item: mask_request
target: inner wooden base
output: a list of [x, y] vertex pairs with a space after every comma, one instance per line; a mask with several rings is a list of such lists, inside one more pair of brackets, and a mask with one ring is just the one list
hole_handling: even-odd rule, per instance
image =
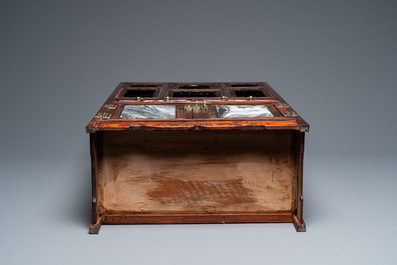
[[278, 222], [292, 222], [292, 214], [287, 212], [286, 213], [260, 214], [233, 213], [225, 214], [185, 214], [181, 213], [164, 215], [146, 214], [122, 215], [107, 215], [103, 216], [104, 220], [103, 224], [173, 224], [196, 223], [245, 223]]
[[306, 227], [304, 221], [300, 220], [289, 212], [280, 212], [276, 213], [256, 214], [239, 213], [219, 214], [186, 214], [180, 213], [160, 215], [158, 214], [145, 214], [123, 215], [102, 215], [95, 224], [90, 223], [90, 234], [98, 234], [102, 224], [109, 224], [113, 225], [124, 224], [180, 224], [215, 223], [220, 223], [224, 224], [229, 223], [288, 223], [292, 222], [297, 232], [306, 232]]

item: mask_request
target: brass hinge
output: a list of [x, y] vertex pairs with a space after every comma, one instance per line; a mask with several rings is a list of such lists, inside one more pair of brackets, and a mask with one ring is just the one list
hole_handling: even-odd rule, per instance
[[185, 112], [191, 112], [192, 110], [192, 106], [190, 105], [190, 101], [187, 101], [187, 104], [184, 106]]
[[208, 107], [206, 102], [204, 99], [203, 104], [201, 107], [201, 112], [204, 113], [204, 114], [208, 112]]
[[282, 113], [284, 114], [282, 115], [289, 117], [293, 116], [292, 117], [300, 116], [294, 111], [286, 111]]
[[192, 111], [196, 113], [208, 113], [208, 106], [206, 101], [204, 99], [203, 103], [199, 103], [197, 100], [192, 107], [191, 103], [190, 105], [190, 101], [187, 102], [184, 107], [185, 112], [192, 112]]
[[200, 112], [201, 110], [200, 106], [199, 105], [198, 101], [196, 101], [194, 106], [193, 107], [193, 112]]
[[95, 114], [95, 117], [100, 118], [108, 119], [110, 118], [112, 114], [111, 113], [101, 112], [102, 113], [98, 113], [96, 116]]
[[278, 107], [286, 108], [291, 107], [289, 105], [285, 103], [282, 103], [278, 102], [280, 103], [275, 103], [275, 106]]
[[104, 109], [108, 109], [112, 110], [117, 108], [117, 104], [104, 104], [103, 107]]

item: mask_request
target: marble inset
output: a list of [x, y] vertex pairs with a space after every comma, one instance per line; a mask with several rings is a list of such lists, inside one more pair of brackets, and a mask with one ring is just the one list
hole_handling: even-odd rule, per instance
[[216, 106], [218, 112], [219, 118], [245, 117], [273, 117], [273, 115], [267, 107], [268, 106], [262, 105], [220, 105]]
[[173, 105], [129, 105], [125, 106], [120, 116], [121, 119], [135, 119], [156, 118], [160, 119], [169, 118], [175, 118], [176, 116], [175, 111], [176, 113], [175, 106]]

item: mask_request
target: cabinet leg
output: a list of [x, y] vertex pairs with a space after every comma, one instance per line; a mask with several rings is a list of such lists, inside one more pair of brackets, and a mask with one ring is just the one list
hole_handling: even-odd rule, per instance
[[304, 220], [302, 219], [299, 220], [297, 216], [295, 215], [293, 215], [293, 223], [295, 228], [297, 232], [306, 232], [306, 226]]
[[102, 223], [103, 222], [103, 218], [101, 215], [97, 220], [95, 224], [94, 223], [90, 223], [89, 230], [89, 234], [98, 234]]

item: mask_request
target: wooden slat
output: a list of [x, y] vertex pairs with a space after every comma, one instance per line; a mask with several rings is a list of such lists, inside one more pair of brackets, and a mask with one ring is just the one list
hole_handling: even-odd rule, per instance
[[104, 215], [104, 224], [175, 224], [198, 223], [257, 223], [268, 222], [272, 223], [277, 222], [277, 223], [292, 222], [292, 214], [289, 212], [279, 213], [253, 214], [234, 213], [226, 214], [177, 214], [165, 214], [161, 215], [149, 214], [121, 215]]
[[299, 130], [299, 125], [293, 120], [286, 121], [273, 119], [274, 120], [265, 120], [261, 121], [237, 120], [220, 121], [215, 119], [208, 121], [203, 120], [201, 121], [186, 120], [188, 121], [177, 121], [173, 120], [167, 121], [138, 121], [130, 122], [132, 121], [115, 120], [117, 121], [102, 120], [97, 126], [96, 130], [101, 131], [106, 131], [129, 130], [133, 129], [148, 130], [159, 130], [163, 129], [168, 130], [231, 130], [235, 129], [248, 130], [281, 130], [279, 129]]

